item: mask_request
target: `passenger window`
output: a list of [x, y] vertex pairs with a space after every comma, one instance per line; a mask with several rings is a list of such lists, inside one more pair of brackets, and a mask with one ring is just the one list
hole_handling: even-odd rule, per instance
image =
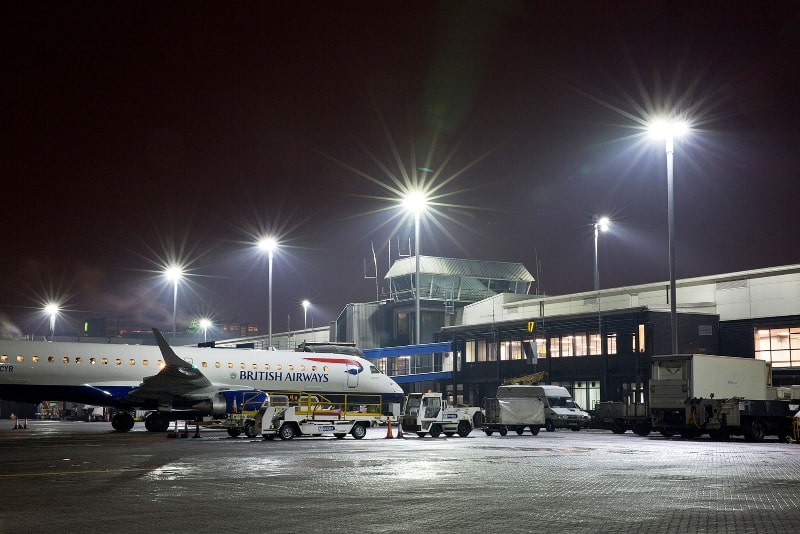
[[130, 360], [129, 358], [129, 364], [132, 366], [136, 365], [135, 364], [135, 359], [131, 358]]
[[62, 360], [62, 362], [66, 364], [69, 363], [69, 357], [63, 357]]
[[92, 365], [95, 365], [96, 363], [96, 358], [92, 357], [89, 359], [89, 363]]
[[253, 370], [257, 370], [258, 369], [258, 365], [257, 363], [253, 363], [252, 366]]
[[105, 365], [108, 364], [108, 359], [105, 357], [101, 359], [101, 363]]
[[115, 365], [120, 366], [122, 364], [122, 360], [120, 358], [116, 358], [118, 359], [115, 359]]
[[38, 363], [39, 361], [39, 357], [38, 355], [34, 355], [32, 358], [32, 360], [34, 363]]
[[328, 366], [327, 365], [323, 367], [323, 372], [328, 372], [329, 370]]
[[146, 359], [142, 361], [142, 365], [144, 366], [148, 366], [149, 364], [149, 360], [146, 360]]
[[23, 362], [24, 360], [24, 356], [18, 354], [16, 358], [17, 362]]
[[270, 365], [269, 364], [265, 364], [264, 366], [265, 370], [269, 371], [268, 370], [270, 369]]
[[246, 364], [242, 362], [241, 364], [240, 362], [240, 369], [246, 369]]
[[3, 362], [7, 362], [8, 360], [8, 356], [4, 354], [5, 355], [0, 356], [0, 361]]
[[219, 369], [221, 366], [220, 362], [215, 362], [215, 368]]
[[311, 371], [314, 372], [318, 371], [317, 370], [317, 369], [316, 365], [315, 365], [311, 367]]
[[228, 362], [227, 366], [229, 369], [233, 369], [233, 364], [232, 362]]
[[76, 357], [75, 359], [75, 363], [77, 364], [81, 364], [82, 362], [82, 357]]
[[282, 365], [280, 364], [279, 363], [276, 367], [276, 368], [278, 371], [282, 370]]
[[294, 366], [290, 364], [288, 367], [289, 372], [290, 371], [293, 371], [294, 370]]
[[49, 356], [51, 357], [48, 357], [48, 361], [49, 363], [53, 363], [55, 362], [55, 358], [53, 356]]

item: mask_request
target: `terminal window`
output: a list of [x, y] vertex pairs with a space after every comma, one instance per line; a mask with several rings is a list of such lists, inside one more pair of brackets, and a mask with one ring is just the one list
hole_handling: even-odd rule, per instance
[[755, 329], [755, 355], [756, 359], [764, 360], [771, 363], [773, 368], [778, 367], [796, 367], [800, 366], [800, 326], [795, 327], [775, 328], [764, 329], [760, 328]]

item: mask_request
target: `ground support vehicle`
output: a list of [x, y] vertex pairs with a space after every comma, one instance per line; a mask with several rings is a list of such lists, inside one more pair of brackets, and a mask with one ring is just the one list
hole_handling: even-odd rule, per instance
[[243, 433], [251, 438], [259, 434], [255, 428], [255, 419], [260, 408], [270, 401], [271, 396], [282, 395], [288, 400], [289, 406], [293, 406], [296, 415], [308, 419], [344, 419], [357, 421], [364, 429], [394, 420], [394, 416], [383, 414], [381, 410], [383, 403], [380, 395], [351, 395], [343, 394], [323, 396], [306, 392], [256, 392], [244, 392], [242, 407], [236, 413], [226, 414], [224, 419], [206, 424], [217, 424], [226, 429], [231, 437], [237, 437]]
[[[545, 423], [544, 404], [540, 398], [519, 396], [523, 392], [514, 390], [523, 386], [504, 386], [498, 389], [498, 398], [487, 398], [484, 402], [484, 421], [481, 428], [487, 436], [491, 436], [494, 432], [498, 432], [501, 436], [505, 436], [510, 430], [521, 436], [527, 427], [533, 436], [537, 435]], [[509, 396], [501, 397], [503, 390], [511, 390], [506, 392]]]
[[438, 437], [443, 433], [449, 437], [457, 434], [462, 437], [468, 436], [474, 427], [473, 420], [481, 409], [474, 407], [458, 407], [450, 406], [448, 401], [442, 397], [442, 393], [411, 393], [406, 398], [399, 422], [403, 432], [414, 432], [420, 437], [424, 437], [429, 434], [433, 437]]
[[592, 417], [592, 427], [610, 430], [614, 433], [618, 434], [622, 434], [631, 429], [636, 435], [645, 436], [649, 435], [651, 428], [650, 413], [648, 404], [644, 403], [634, 403], [636, 404], [606, 401], [596, 403], [594, 413]]
[[707, 434], [716, 439], [725, 439], [732, 435], [741, 435], [750, 440], [759, 441], [769, 434], [784, 440], [792, 433], [792, 417], [798, 410], [800, 388], [774, 388], [770, 386], [772, 372], [765, 361], [745, 358], [690, 354], [652, 357], [650, 389], [651, 428], [668, 437], [677, 434], [689, 438]]
[[320, 436], [326, 434], [330, 434], [340, 439], [349, 434], [356, 439], [361, 439], [367, 434], [368, 422], [342, 418], [342, 411], [332, 410], [319, 410], [310, 414], [295, 405], [291, 405], [288, 395], [271, 395], [267, 404], [259, 409], [254, 419], [254, 432], [261, 435], [267, 440], [273, 440], [276, 436], [283, 440], [290, 440], [296, 437], [305, 436]]

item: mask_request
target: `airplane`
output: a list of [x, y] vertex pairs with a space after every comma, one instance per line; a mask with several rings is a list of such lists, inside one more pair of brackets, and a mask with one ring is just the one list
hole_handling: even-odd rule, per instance
[[134, 427], [133, 410], [151, 410], [145, 419], [146, 430], [157, 432], [167, 431], [171, 421], [186, 415], [221, 415], [235, 411], [236, 406], [242, 406], [246, 392], [271, 391], [292, 391], [325, 394], [346, 394], [356, 403], [358, 395], [369, 396], [382, 395], [383, 403], [400, 403], [403, 398], [403, 389], [369, 361], [355, 354], [195, 347], [171, 347], [160, 331], [152, 328], [158, 346], [19, 341], [0, 341], [0, 399], [34, 403], [50, 399], [114, 408], [120, 410], [112, 416], [112, 427], [119, 432], [126, 432]]

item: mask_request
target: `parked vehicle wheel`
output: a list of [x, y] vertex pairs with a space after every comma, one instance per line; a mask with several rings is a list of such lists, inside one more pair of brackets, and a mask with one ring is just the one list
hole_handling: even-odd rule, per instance
[[442, 429], [440, 425], [432, 425], [430, 431], [431, 436], [435, 438], [437, 438], [441, 435], [442, 431]]
[[484, 431], [487, 436], [491, 436], [493, 433], [493, 431], [488, 429], [485, 429]]
[[545, 423], [545, 430], [548, 432], [553, 432], [555, 429], [555, 427], [552, 421], [552, 420], [547, 419]]
[[425, 432], [416, 432], [417, 436], [421, 438], [425, 437], [427, 433]]
[[538, 435], [539, 431], [540, 431], [540, 427], [536, 425], [531, 425], [529, 428], [532, 435], [534, 436]]
[[356, 439], [361, 439], [366, 436], [367, 430], [365, 426], [360, 424], [356, 424], [351, 431], [351, 435]]
[[294, 438], [296, 433], [294, 427], [290, 424], [283, 424], [280, 428], [278, 433], [280, 438], [283, 440], [290, 440]]
[[264, 439], [268, 441], [270, 441], [274, 440], [275, 436], [274, 434], [265, 434], [267, 435], [263, 435]]
[[451, 437], [456, 433], [454, 432], [446, 432], [444, 433], [446, 437]]
[[229, 428], [228, 427], [227, 432], [230, 437], [234, 438], [238, 437], [241, 433], [241, 430], [238, 428]]
[[619, 434], [623, 434], [627, 431], [623, 423], [619, 421], [614, 421], [611, 426], [611, 429], [612, 433]]
[[255, 428], [255, 423], [252, 421], [247, 421], [244, 426], [244, 431], [245, 435], [249, 438], [252, 438], [256, 437]]
[[750, 431], [747, 436], [749, 440], [758, 442], [763, 441], [765, 436], [766, 432], [764, 425], [759, 421], [753, 421], [750, 427]]
[[660, 431], [661, 435], [668, 438], [674, 436], [675, 434], [675, 432], [673, 430], [669, 429], [664, 429]]
[[[459, 423], [457, 432], [460, 437], [467, 437], [471, 433], [472, 429], [468, 421], [461, 421]], [[486, 434], [489, 435], [491, 434]]]
[[338, 439], [344, 439], [346, 436], [346, 434], [344, 433], [335, 433], [334, 436]]
[[574, 426], [570, 428], [571, 430], [576, 432], [581, 430], [581, 427], [579, 426]]
[[521, 426], [519, 428], [518, 426], [515, 430], [516, 434], [521, 436], [524, 433], [525, 427]]
[[498, 430], [498, 431], [501, 436], [506, 436], [507, 434], [507, 428], [503, 427]]
[[648, 423], [642, 423], [634, 426], [634, 433], [642, 437], [648, 436], [651, 431], [651, 425]]

